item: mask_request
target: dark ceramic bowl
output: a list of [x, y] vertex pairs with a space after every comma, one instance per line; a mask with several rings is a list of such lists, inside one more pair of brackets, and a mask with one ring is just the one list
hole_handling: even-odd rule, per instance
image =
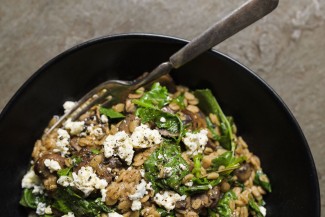
[[[26, 216], [25, 212], [18, 204], [21, 193], [21, 179], [27, 168], [35, 140], [41, 136], [44, 129], [53, 115], [63, 113], [62, 104], [67, 100], [78, 100], [81, 96], [101, 82], [110, 79], [122, 79], [127, 80], [135, 78], [144, 72], [152, 69], [184, 45], [185, 41], [169, 37], [144, 34], [131, 34], [127, 35], [108, 36], [81, 44], [59, 55], [39, 69], [20, 89], [10, 101], [1, 114], [0, 119], [1, 154], [0, 161], [1, 172], [0, 187], [1, 196], [0, 209], [1, 216]], [[306, 140], [294, 117], [276, 93], [262, 80], [251, 71], [239, 63], [224, 55], [214, 51], [209, 51], [181, 68], [172, 72], [172, 76], [176, 82], [194, 88], [210, 88], [218, 99], [226, 114], [234, 116], [239, 132], [249, 144], [252, 151], [259, 156], [265, 172], [269, 175], [273, 189], [273, 193], [266, 196], [268, 216], [281, 217], [320, 217], [320, 205], [319, 186], [314, 163]]]

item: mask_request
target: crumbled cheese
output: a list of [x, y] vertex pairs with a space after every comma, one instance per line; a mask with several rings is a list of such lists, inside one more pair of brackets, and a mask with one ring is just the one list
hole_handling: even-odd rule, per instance
[[185, 170], [187, 168], [186, 165], [182, 164], [179, 165], [182, 170]]
[[143, 178], [140, 183], [136, 186], [136, 192], [134, 194], [130, 195], [129, 194], [129, 199], [133, 200], [137, 200], [142, 198], [144, 195], [148, 193], [146, 190], [146, 186], [147, 184], [145, 180]]
[[88, 131], [89, 135], [93, 135], [97, 137], [103, 136], [104, 134], [104, 133], [101, 127], [88, 126], [87, 129], [87, 133]]
[[85, 122], [83, 121], [72, 121], [70, 118], [65, 122], [64, 127], [65, 129], [69, 130], [71, 135], [77, 135], [83, 131], [84, 129]]
[[64, 217], [75, 217], [74, 213], [72, 212], [68, 212], [68, 214], [61, 216]]
[[266, 216], [266, 208], [262, 206], [259, 206], [259, 209], [262, 215], [265, 216]]
[[166, 122], [166, 118], [165, 117], [161, 117], [160, 120], [160, 122]]
[[144, 169], [140, 169], [141, 178], [142, 177], [146, 176], [145, 175], [145, 170]]
[[73, 183], [73, 179], [71, 177], [67, 176], [60, 176], [58, 180], [57, 181], [58, 185], [59, 183], [60, 185], [66, 187], [75, 185]]
[[102, 123], [108, 123], [108, 119], [106, 115], [101, 115], [101, 117], [100, 118]]
[[146, 186], [146, 190], [153, 190], [152, 185], [151, 181], [150, 183], [149, 181]]
[[93, 190], [97, 189], [101, 190], [103, 200], [104, 196], [106, 197], [106, 192], [103, 191], [106, 187], [108, 184], [106, 180], [104, 179], [100, 179], [93, 170], [93, 168], [89, 166], [86, 167], [81, 167], [78, 173], [73, 172], [72, 175], [73, 180], [69, 177], [65, 176], [61, 176], [58, 180], [57, 183], [65, 187], [70, 186], [74, 186], [83, 192], [85, 196], [89, 196], [89, 195]]
[[51, 159], [45, 159], [44, 162], [45, 165], [50, 171], [51, 172], [60, 170], [61, 168], [60, 164], [56, 161]]
[[75, 102], [70, 101], [66, 101], [63, 105], [64, 111], [65, 114], [69, 112], [75, 107], [77, 103]]
[[170, 177], [172, 173], [173, 168], [171, 167], [164, 167], [163, 170], [164, 177]]
[[101, 201], [104, 202], [105, 202], [107, 194], [107, 190], [104, 188], [102, 189], [101, 190], [101, 194], [102, 196]]
[[140, 210], [142, 206], [140, 201], [138, 200], [134, 200], [132, 203], [131, 210], [134, 211]]
[[188, 150], [187, 153], [188, 154], [193, 156], [203, 152], [204, 149], [208, 141], [208, 135], [207, 137], [208, 131], [205, 129], [203, 129], [199, 131], [201, 132], [195, 133], [193, 133], [187, 132], [183, 138], [182, 139]]
[[124, 216], [119, 214], [119, 213], [114, 212], [112, 213], [108, 213], [108, 217], [122, 217]]
[[42, 194], [44, 189], [44, 187], [41, 182], [40, 178], [36, 175], [32, 167], [24, 176], [21, 184], [22, 188], [26, 188], [30, 189], [33, 188], [33, 189], [32, 193], [37, 194]]
[[36, 214], [41, 215], [48, 214], [52, 214], [52, 210], [50, 206], [46, 206], [46, 204], [41, 202], [40, 201], [37, 205]]
[[128, 165], [132, 164], [132, 160], [134, 153], [133, 147], [130, 141], [130, 139], [128, 135], [123, 131], [119, 132], [114, 135], [110, 135], [106, 137], [104, 144], [104, 154], [106, 158], [108, 158], [114, 155], [114, 156], [118, 155], [121, 159], [125, 160]]
[[164, 191], [163, 194], [157, 193], [155, 194], [154, 199], [154, 200], [159, 206], [163, 206], [168, 211], [173, 210], [175, 207], [176, 202], [181, 201], [186, 199], [186, 195], [181, 196], [178, 194], [172, 191]]
[[56, 143], [56, 148], [52, 150], [55, 152], [60, 152], [62, 156], [66, 156], [64, 155], [69, 154], [69, 146], [70, 136], [68, 132], [66, 130], [62, 129], [58, 129], [57, 134], [58, 132], [58, 135]]
[[134, 131], [131, 136], [131, 139], [133, 147], [138, 148], [147, 148], [153, 146], [151, 145], [156, 145], [161, 143], [162, 142], [162, 138], [158, 130], [152, 130], [146, 125], [141, 124], [140, 126], [136, 127]]
[[183, 185], [190, 187], [193, 186], [193, 181], [191, 180], [187, 182]]

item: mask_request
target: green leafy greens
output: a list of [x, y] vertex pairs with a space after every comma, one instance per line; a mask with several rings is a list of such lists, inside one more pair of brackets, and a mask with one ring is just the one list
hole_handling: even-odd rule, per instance
[[[211, 91], [208, 89], [204, 89], [202, 90], [197, 90], [194, 92], [195, 96], [199, 99], [199, 106], [201, 110], [207, 114], [212, 113], [217, 115], [220, 121], [221, 134], [220, 138], [215, 137], [225, 149], [233, 151], [235, 150], [235, 146], [234, 137], [232, 131], [232, 127], [230, 122], [223, 112], [216, 99], [213, 95]], [[211, 124], [209, 128], [211, 131]]]
[[231, 217], [232, 215], [232, 211], [229, 204], [231, 200], [235, 200], [236, 198], [236, 196], [234, 192], [232, 191], [227, 191], [219, 201], [217, 205], [217, 210], [219, 215], [223, 217]]
[[[152, 183], [152, 188], [156, 191], [160, 189], [173, 189], [178, 191], [181, 184], [182, 180], [189, 172], [189, 167], [186, 161], [182, 158], [180, 150], [178, 145], [169, 143], [165, 141], [161, 146], [154, 151], [144, 163], [144, 167], [146, 172], [145, 174], [145, 178]], [[165, 174], [165, 176], [161, 177], [161, 174], [164, 174], [164, 169], [165, 171], [168, 167], [168, 174]]]
[[[218, 173], [226, 174], [230, 174], [233, 170], [238, 168], [240, 167], [240, 163], [241, 163], [246, 160], [245, 159], [244, 157], [237, 157], [239, 158], [234, 157], [233, 152], [229, 151], [227, 151], [216, 158], [212, 160], [212, 164], [210, 168], [210, 170], [220, 172]], [[221, 166], [224, 166], [225, 168], [221, 170], [219, 170], [220, 165]]]
[[258, 204], [252, 199], [250, 199], [249, 202], [249, 207], [254, 211], [255, 211], [257, 217], [264, 217], [263, 213], [261, 211], [261, 209], [260, 209]]
[[255, 175], [254, 182], [254, 184], [261, 186], [262, 188], [271, 193], [272, 191], [271, 185], [267, 176], [262, 170], [258, 170]]
[[134, 103], [143, 107], [153, 108], [157, 108], [159, 109], [166, 105], [170, 102], [170, 99], [168, 95], [168, 91], [166, 87], [165, 86], [161, 86], [159, 82], [155, 82], [152, 86], [150, 90], [144, 93], [142, 97], [138, 100], [133, 100]]
[[126, 117], [122, 114], [123, 113], [117, 112], [113, 109], [112, 108], [108, 109], [109, 108], [100, 107], [99, 111], [101, 115], [102, 114], [105, 115], [111, 119], [117, 119]]

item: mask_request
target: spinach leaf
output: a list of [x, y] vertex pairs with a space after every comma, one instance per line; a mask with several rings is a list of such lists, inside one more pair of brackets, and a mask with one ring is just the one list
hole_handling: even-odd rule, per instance
[[261, 186], [263, 188], [267, 191], [271, 193], [272, 191], [271, 185], [267, 176], [262, 170], [258, 170], [255, 175], [254, 182], [254, 184]]
[[149, 91], [144, 93], [144, 95], [138, 100], [133, 100], [134, 103], [140, 106], [148, 108], [157, 108], [159, 109], [168, 104], [170, 101], [167, 88], [163, 86], [161, 86], [159, 82], [155, 82]]
[[213, 139], [217, 141], [218, 141], [220, 140], [220, 136], [216, 133], [213, 125], [209, 117], [206, 117], [206, 121], [208, 130], [211, 132], [212, 136]]
[[231, 191], [226, 192], [223, 196], [219, 201], [217, 205], [217, 210], [219, 215], [223, 217], [231, 217], [232, 215], [232, 211], [229, 205], [230, 201], [236, 199], [236, 195], [233, 191], [229, 190]]
[[102, 212], [112, 212], [111, 208], [106, 206], [101, 200], [101, 198], [97, 198], [96, 200], [88, 200], [84, 199], [76, 193], [70, 188], [66, 188], [58, 188], [56, 192], [53, 195], [55, 201], [52, 205], [52, 207], [64, 213], [73, 212], [77, 216], [92, 216], [97, 217]]
[[260, 209], [258, 204], [252, 199], [250, 200], [249, 201], [249, 207], [254, 211], [255, 211], [257, 217], [264, 217], [264, 216]]
[[[172, 133], [178, 133], [180, 132], [181, 124], [177, 116], [170, 113], [167, 113], [156, 109], [148, 108], [138, 108], [136, 111], [136, 115], [140, 118], [142, 123], [152, 122], [156, 124], [158, 128], [162, 129], [166, 129]], [[165, 122], [160, 121], [161, 117], [165, 118]]]
[[235, 150], [235, 146], [234, 137], [232, 131], [232, 127], [228, 119], [223, 112], [217, 101], [210, 90], [208, 89], [204, 89], [202, 90], [197, 90], [194, 92], [195, 96], [199, 99], [199, 106], [202, 111], [207, 114], [212, 113], [217, 115], [220, 121], [221, 135], [221, 136], [218, 140], [223, 147], [228, 150], [234, 151]]
[[111, 119], [125, 118], [123, 117], [125, 117], [122, 113], [118, 112], [117, 112], [113, 109], [112, 108], [108, 109], [109, 108], [100, 107], [99, 110], [100, 114], [101, 114], [105, 115]]
[[57, 173], [59, 177], [64, 176], [71, 176], [71, 171], [72, 167], [66, 167], [68, 168], [61, 169], [57, 171]]
[[26, 189], [28, 188], [24, 189], [23, 194], [19, 203], [21, 204], [19, 205], [23, 205], [22, 206], [31, 208], [36, 209], [37, 207], [37, 203], [39, 199], [37, 198], [38, 196], [32, 193], [32, 189]]
[[[158, 191], [160, 189], [173, 189], [177, 191], [181, 184], [182, 180], [189, 172], [189, 167], [186, 161], [182, 158], [181, 153], [179, 146], [175, 144], [171, 144], [165, 141], [161, 146], [154, 151], [144, 163], [145, 173], [145, 178], [152, 183], [152, 186], [155, 191]], [[164, 174], [165, 168], [168, 168], [168, 174], [162, 177], [161, 174]]]
[[[218, 157], [212, 160], [212, 164], [209, 170], [214, 171], [216, 171], [223, 174], [230, 174], [233, 170], [238, 168], [240, 167], [240, 163], [241, 163], [246, 160], [245, 159], [244, 157], [237, 157], [239, 158], [234, 157], [234, 155], [232, 151], [227, 151]], [[224, 166], [225, 168], [221, 170], [218, 170], [220, 166]]]

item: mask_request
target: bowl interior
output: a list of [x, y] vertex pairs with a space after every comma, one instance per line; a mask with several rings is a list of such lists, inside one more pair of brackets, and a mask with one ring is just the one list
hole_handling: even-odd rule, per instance
[[[122, 79], [127, 80], [135, 78], [144, 72], [149, 71], [162, 61], [166, 61], [171, 54], [184, 45], [184, 41], [168, 37], [139, 34], [140, 35], [123, 35], [103, 38], [84, 43], [80, 46], [73, 48], [60, 55], [45, 65], [30, 78], [16, 94], [2, 112], [0, 118], [0, 128], [1, 146], [3, 155], [0, 159], [0, 165], [2, 173], [0, 183], [2, 195], [1, 200], [1, 213], [5, 216], [27, 216], [18, 204], [21, 193], [20, 181], [27, 168], [34, 143], [41, 135], [48, 122], [54, 114], [63, 114], [62, 105], [66, 100], [77, 100], [90, 89], [106, 79]], [[213, 92], [227, 115], [233, 116], [237, 125], [240, 135], [244, 137], [252, 151], [260, 157], [263, 169], [269, 175], [273, 189], [273, 193], [266, 196], [268, 216], [301, 216], [320, 217], [318, 181], [313, 160], [307, 143], [297, 123], [279, 97], [257, 76], [242, 65], [219, 53], [207, 52], [183, 67], [172, 72], [172, 76], [178, 84], [182, 84], [194, 88], [210, 88]]]

